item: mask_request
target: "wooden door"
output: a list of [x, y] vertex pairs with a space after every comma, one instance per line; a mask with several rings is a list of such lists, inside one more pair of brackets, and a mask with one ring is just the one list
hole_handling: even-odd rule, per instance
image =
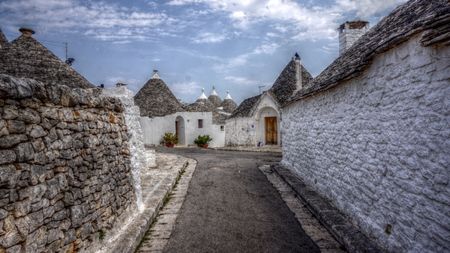
[[277, 117], [265, 117], [265, 133], [266, 145], [277, 145]]

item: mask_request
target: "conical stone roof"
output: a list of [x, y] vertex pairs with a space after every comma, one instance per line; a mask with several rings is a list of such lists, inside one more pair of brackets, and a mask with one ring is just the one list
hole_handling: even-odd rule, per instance
[[74, 88], [93, 88], [94, 86], [87, 80], [67, 64], [62, 61], [49, 50], [30, 35], [26, 35], [22, 34], [20, 37], [0, 49], [0, 73], [18, 77], [22, 77], [34, 79], [50, 85], [65, 85]]
[[[280, 74], [270, 89], [270, 90], [275, 96], [279, 104], [283, 104], [291, 97], [298, 88], [297, 85], [298, 78], [296, 75], [296, 60], [294, 57], [286, 66]], [[300, 62], [301, 80], [301, 84], [303, 88], [313, 79], [311, 75]], [[295, 57], [298, 57], [297, 53]]]
[[229, 91], [227, 91], [227, 94], [225, 98], [221, 104], [220, 103], [220, 107], [222, 107], [225, 112], [229, 113], [233, 113], [233, 112], [237, 107], [237, 105], [232, 98], [229, 93]]
[[195, 103], [189, 104], [186, 108], [186, 110], [192, 112], [212, 112], [215, 108], [214, 104], [208, 99], [197, 99]]
[[233, 100], [229, 99], [225, 99], [221, 104], [220, 106], [224, 108], [223, 109], [224, 111], [229, 113], [233, 113], [233, 112], [237, 107], [237, 105]]
[[165, 83], [164, 81], [154, 74], [154, 75], [138, 92], [134, 97], [135, 103], [140, 109], [141, 116], [155, 117], [159, 117], [175, 113], [176, 112], [184, 111], [183, 107]]
[[208, 98], [208, 99], [215, 107], [219, 107], [221, 105], [222, 101], [220, 97], [218, 95], [216, 91], [214, 86], [213, 85], [213, 89], [211, 93]]

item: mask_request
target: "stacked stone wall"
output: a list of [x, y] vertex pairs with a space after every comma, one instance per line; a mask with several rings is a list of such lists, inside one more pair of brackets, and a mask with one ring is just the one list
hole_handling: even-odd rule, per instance
[[450, 248], [450, 147], [449, 108], [450, 86], [450, 48], [446, 46], [422, 47], [417, 36], [410, 40], [376, 57], [369, 68], [359, 77], [345, 82], [331, 89], [303, 99], [283, 109], [282, 135], [283, 141], [283, 164], [298, 174], [308, 185], [333, 202], [340, 210], [348, 215], [370, 237], [375, 239], [383, 247], [392, 252], [448, 252]]
[[98, 89], [72, 89], [65, 86], [47, 86], [37, 81], [4, 75], [0, 76], [0, 252], [53, 252], [57, 251], [70, 252], [89, 251], [90, 247], [103, 239], [129, 208], [135, 208], [135, 197], [131, 178], [127, 128], [123, 114], [123, 107], [119, 100], [112, 98], [100, 98]]

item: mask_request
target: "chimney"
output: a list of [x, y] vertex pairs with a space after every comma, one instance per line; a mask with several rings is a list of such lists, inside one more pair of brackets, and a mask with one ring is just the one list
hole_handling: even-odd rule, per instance
[[301, 59], [298, 53], [295, 53], [293, 59], [295, 63], [296, 79], [296, 90], [300, 90], [302, 87], [302, 77], [301, 72], [302, 74], [301, 67]]
[[369, 22], [360, 20], [357, 20], [353, 21], [348, 21], [339, 26], [339, 55], [341, 55], [355, 43], [368, 29], [369, 31]]
[[35, 34], [34, 30], [33, 30], [29, 28], [27, 28], [23, 27], [18, 30], [21, 32], [23, 36], [30, 37], [34, 34]]
[[6, 37], [3, 33], [1, 29], [0, 30], [0, 49], [6, 47], [9, 43]]

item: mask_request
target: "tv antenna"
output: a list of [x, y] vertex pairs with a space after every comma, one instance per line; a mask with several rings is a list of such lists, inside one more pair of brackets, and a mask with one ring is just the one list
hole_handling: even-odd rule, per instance
[[59, 47], [63, 46], [65, 51], [65, 63], [69, 65], [70, 67], [75, 61], [75, 59], [71, 57], [68, 57], [68, 49], [69, 45], [68, 42], [51, 41], [43, 40], [42, 41], [47, 43], [48, 44], [53, 46], [57, 46]]

